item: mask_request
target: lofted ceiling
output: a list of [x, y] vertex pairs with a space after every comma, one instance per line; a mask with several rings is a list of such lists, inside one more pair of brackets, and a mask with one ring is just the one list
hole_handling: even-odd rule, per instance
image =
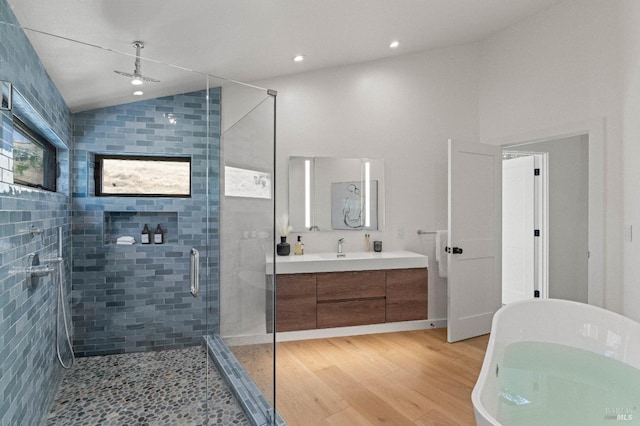
[[[374, 60], [477, 41], [555, 5], [560, 0], [181, 0], [7, 0], [13, 11], [68, 105], [74, 112], [108, 105], [139, 100], [132, 96], [133, 88], [127, 78], [112, 72], [116, 70], [132, 73], [134, 69], [134, 40], [143, 41], [141, 72], [161, 82], [143, 84], [144, 98], [201, 89], [208, 83], [203, 73], [249, 82], [290, 74]], [[295, 63], [292, 59], [297, 54], [305, 55], [304, 61]], [[389, 42], [399, 40], [399, 47], [390, 50]], [[223, 84], [224, 80], [210, 79], [211, 86]]]

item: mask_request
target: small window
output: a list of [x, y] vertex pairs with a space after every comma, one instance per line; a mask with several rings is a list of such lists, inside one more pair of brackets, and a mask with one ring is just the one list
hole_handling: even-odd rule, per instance
[[131, 156], [95, 155], [95, 196], [133, 196], [142, 197], [146, 196], [191, 197], [191, 157]]
[[56, 148], [43, 137], [14, 115], [13, 120], [13, 137], [14, 183], [43, 189], [56, 192], [57, 167], [57, 155]]

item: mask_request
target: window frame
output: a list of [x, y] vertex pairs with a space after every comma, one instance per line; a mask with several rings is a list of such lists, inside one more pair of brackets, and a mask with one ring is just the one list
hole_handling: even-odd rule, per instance
[[43, 175], [43, 184], [36, 184], [22, 180], [18, 177], [15, 169], [16, 165], [15, 152], [15, 140], [12, 136], [12, 142], [14, 154], [13, 167], [13, 180], [14, 184], [35, 188], [51, 192], [57, 192], [57, 180], [59, 176], [58, 153], [58, 148], [31, 126], [24, 120], [14, 113], [12, 119], [13, 132], [17, 132], [29, 142], [43, 150], [43, 163], [42, 167]]
[[[192, 198], [192, 160], [191, 156], [173, 156], [151, 155], [141, 155], [137, 154], [133, 155], [121, 154], [102, 154], [94, 153], [94, 188], [96, 197], [151, 197], [182, 198]], [[163, 161], [188, 163], [189, 167], [189, 194], [146, 193], [104, 193], [102, 188], [103, 166], [103, 159], [149, 161]]]

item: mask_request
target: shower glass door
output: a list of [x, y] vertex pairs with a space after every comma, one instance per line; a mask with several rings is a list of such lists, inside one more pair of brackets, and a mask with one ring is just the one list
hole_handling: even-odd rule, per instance
[[251, 396], [259, 414], [253, 421], [260, 424], [274, 424], [275, 412], [274, 372], [273, 293], [266, 269], [266, 258], [272, 256], [275, 248], [274, 237], [274, 187], [275, 111], [276, 96], [274, 92], [247, 86], [225, 85], [222, 89], [222, 144], [220, 165], [221, 169], [220, 260], [221, 275], [220, 284], [220, 336], [230, 351], [234, 370], [240, 379], [247, 395]]

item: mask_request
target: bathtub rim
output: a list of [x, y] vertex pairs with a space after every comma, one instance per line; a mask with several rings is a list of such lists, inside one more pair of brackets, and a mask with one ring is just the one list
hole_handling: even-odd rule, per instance
[[640, 323], [618, 313], [596, 306], [574, 301], [559, 299], [529, 299], [515, 302], [503, 306], [495, 313], [492, 323], [488, 345], [482, 365], [480, 373], [472, 391], [471, 398], [474, 410], [476, 414], [476, 423], [479, 424], [477, 421], [478, 414], [485, 420], [487, 425], [498, 426], [502, 426], [484, 406], [481, 399], [481, 395], [489, 374], [493, 373], [494, 355], [496, 345], [496, 341], [499, 337], [497, 327], [501, 317], [511, 310], [516, 309], [522, 305], [536, 304], [553, 305], [572, 307], [585, 311], [591, 311], [607, 315], [616, 320], [640, 330]]

